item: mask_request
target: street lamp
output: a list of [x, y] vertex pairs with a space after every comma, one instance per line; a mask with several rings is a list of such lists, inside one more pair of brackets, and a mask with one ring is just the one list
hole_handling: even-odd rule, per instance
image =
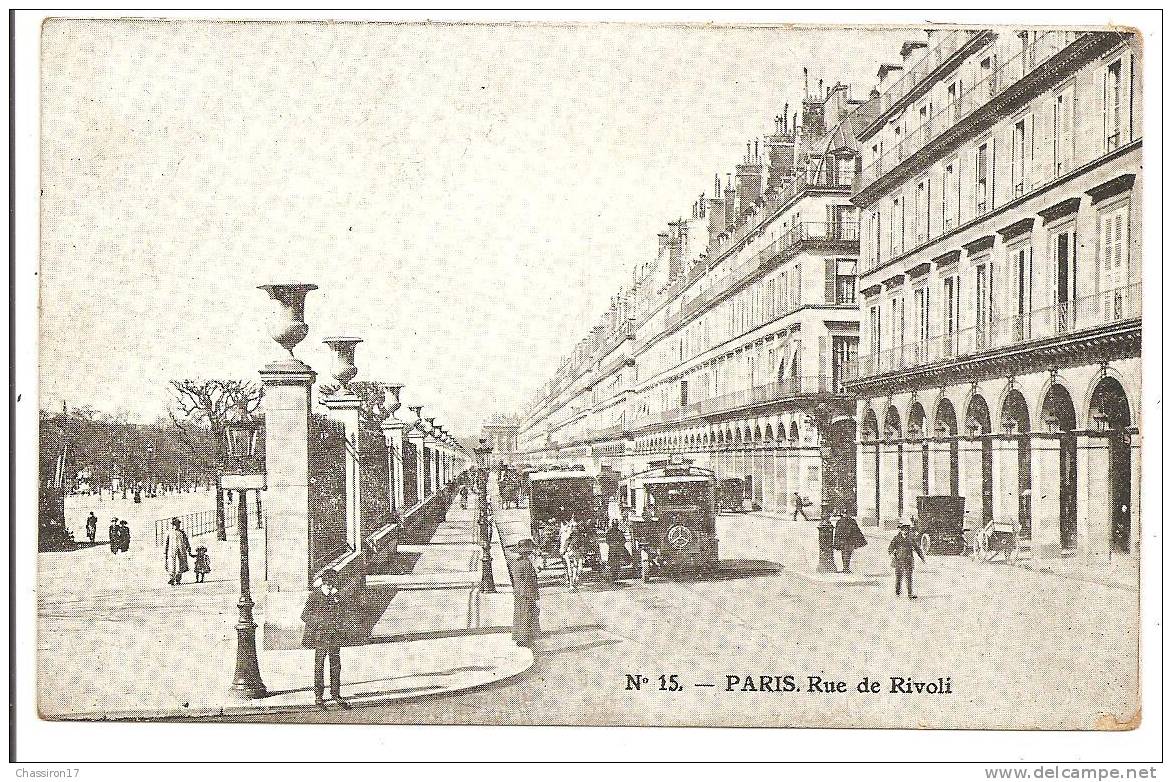
[[[222, 481], [226, 488], [234, 488], [240, 493], [237, 507], [240, 569], [240, 593], [238, 608], [236, 669], [232, 689], [247, 698], [262, 698], [268, 694], [260, 674], [256, 643], [256, 625], [253, 615], [253, 602], [250, 592], [249, 552], [246, 492], [248, 488], [259, 489], [264, 488], [264, 473], [225, 475]], [[243, 468], [249, 466], [256, 453], [257, 441], [262, 424], [258, 421], [235, 421], [227, 424], [225, 432], [228, 458]]]
[[482, 549], [482, 582], [481, 591], [485, 593], [492, 593], [496, 591], [492, 572], [491, 549], [492, 528], [488, 514], [488, 457], [492, 452], [492, 448], [488, 446], [486, 438], [479, 438], [480, 446], [475, 449], [478, 459], [478, 490], [480, 497], [478, 508], [479, 526]]

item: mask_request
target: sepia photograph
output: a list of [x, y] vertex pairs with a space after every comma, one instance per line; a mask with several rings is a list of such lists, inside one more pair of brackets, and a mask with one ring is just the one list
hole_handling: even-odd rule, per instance
[[801, 24], [768, 22], [392, 20], [97, 16], [48, 15], [37, 27], [35, 311], [37, 440], [35, 591], [35, 720], [47, 723], [347, 723], [405, 725], [1135, 731], [1156, 705], [1141, 698], [1141, 572], [1159, 562], [1159, 517], [1141, 487], [1150, 406], [1141, 343], [1145, 271], [1145, 35], [1122, 16], [1100, 25], [949, 22]]

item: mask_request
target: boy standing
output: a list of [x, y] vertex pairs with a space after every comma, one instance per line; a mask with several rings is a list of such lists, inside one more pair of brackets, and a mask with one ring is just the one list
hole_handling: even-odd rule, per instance
[[302, 646], [315, 649], [314, 676], [315, 704], [322, 709], [326, 708], [324, 697], [324, 666], [328, 658], [330, 673], [330, 686], [332, 699], [343, 709], [350, 709], [349, 703], [340, 696], [340, 681], [341, 671], [340, 648], [343, 642], [344, 609], [339, 586], [339, 577], [337, 571], [331, 568], [322, 572], [320, 588], [310, 592], [301, 616], [305, 626]]

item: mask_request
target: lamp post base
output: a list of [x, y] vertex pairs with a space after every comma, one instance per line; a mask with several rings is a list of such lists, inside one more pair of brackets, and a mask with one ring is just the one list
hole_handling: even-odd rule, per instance
[[256, 623], [251, 622], [242, 622], [236, 626], [237, 634], [237, 654], [235, 675], [231, 688], [240, 697], [251, 699], [265, 698], [268, 694], [260, 675], [256, 646]]

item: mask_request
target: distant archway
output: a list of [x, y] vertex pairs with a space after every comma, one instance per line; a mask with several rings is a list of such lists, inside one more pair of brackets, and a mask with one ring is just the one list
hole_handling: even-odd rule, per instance
[[1111, 551], [1128, 554], [1131, 550], [1132, 526], [1132, 497], [1131, 488], [1132, 478], [1130, 436], [1127, 430], [1132, 424], [1132, 416], [1125, 390], [1115, 377], [1106, 376], [1097, 383], [1091, 396], [1091, 427], [1108, 432], [1108, 464], [1107, 483], [1109, 494], [1111, 528], [1110, 533]]
[[[1076, 426], [1076, 414], [1070, 393], [1061, 383], [1054, 383], [1048, 389], [1042, 403], [1041, 418], [1046, 429], [1052, 434], [1057, 434], [1059, 442], [1059, 459], [1057, 481], [1057, 492], [1059, 500], [1059, 537], [1061, 547], [1065, 550], [1077, 549], [1077, 491], [1078, 479], [1076, 437], [1074, 433]], [[1039, 476], [1039, 480], [1046, 480], [1046, 476]], [[1043, 487], [1038, 489], [1045, 492]]]

